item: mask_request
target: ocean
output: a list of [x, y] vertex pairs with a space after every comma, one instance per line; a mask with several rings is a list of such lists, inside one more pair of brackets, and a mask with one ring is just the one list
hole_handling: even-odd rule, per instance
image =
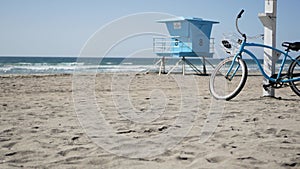
[[[155, 65], [159, 60], [161, 58], [134, 58], [112, 57], [107, 57], [102, 59], [98, 58], [85, 58], [85, 59], [73, 57], [27, 57], [0, 57], [0, 74], [71, 74], [75, 72], [73, 71], [80, 72], [92, 73], [97, 72], [97, 73], [106, 72], [144, 72], [148, 71], [153, 72], [158, 72], [159, 68], [159, 65]], [[179, 60], [181, 58], [166, 58], [166, 71], [170, 70]], [[247, 66], [249, 71], [259, 71], [258, 66], [251, 60], [246, 59]], [[197, 58], [187, 58], [190, 62], [194, 64], [199, 70], [202, 70], [202, 63], [201, 59]], [[207, 59], [211, 64], [215, 66], [222, 60], [220, 59]], [[211, 72], [214, 68], [208, 64], [206, 64], [207, 71]], [[181, 72], [181, 66], [179, 66], [174, 69], [174, 72]], [[193, 70], [188, 66], [186, 66], [186, 71], [188, 72]], [[260, 60], [261, 65], [264, 60]]]

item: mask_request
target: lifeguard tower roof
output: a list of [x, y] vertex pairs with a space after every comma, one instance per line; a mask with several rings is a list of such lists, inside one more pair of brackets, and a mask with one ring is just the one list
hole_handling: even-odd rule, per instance
[[[181, 36], [179, 35], [178, 35], [178, 31], [173, 31], [181, 29], [183, 31], [187, 31], [188, 33], [189, 28], [187, 27], [180, 27], [182, 26], [180, 23], [190, 23], [194, 25], [195, 27], [204, 32], [205, 35], [209, 38], [210, 38], [212, 26], [212, 24], [216, 24], [220, 23], [216, 21], [205, 20], [201, 18], [195, 17], [181, 17], [183, 16], [179, 17], [171, 18], [167, 19], [159, 20], [156, 22], [161, 23], [165, 23], [171, 36]], [[185, 25], [188, 26], [187, 24]]]
[[191, 21], [198, 21], [205, 22], [205, 21], [207, 22], [220, 23], [216, 21], [203, 20], [202, 18], [194, 17], [184, 17], [182, 16], [180, 17], [171, 18], [167, 19], [159, 20], [156, 22], [163, 23], [167, 22], [182, 21], [186, 20]]

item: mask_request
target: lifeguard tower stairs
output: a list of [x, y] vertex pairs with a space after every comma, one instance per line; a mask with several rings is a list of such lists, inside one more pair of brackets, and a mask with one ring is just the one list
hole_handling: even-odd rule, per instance
[[[159, 74], [164, 73], [170, 74], [179, 64], [182, 64], [182, 70], [183, 76], [185, 73], [185, 64], [189, 65], [196, 73], [206, 74], [206, 58], [212, 58], [214, 49], [213, 50], [214, 41], [210, 37], [213, 24], [216, 24], [220, 22], [204, 20], [200, 18], [179, 17], [163, 20], [156, 21], [159, 23], [165, 23], [169, 32], [170, 36], [156, 37], [153, 38], [153, 49], [155, 54], [162, 58], [156, 63], [160, 65]], [[165, 67], [166, 57], [176, 57], [180, 60], [166, 73]], [[203, 71], [201, 71], [193, 64], [187, 59], [189, 57], [202, 57]]]

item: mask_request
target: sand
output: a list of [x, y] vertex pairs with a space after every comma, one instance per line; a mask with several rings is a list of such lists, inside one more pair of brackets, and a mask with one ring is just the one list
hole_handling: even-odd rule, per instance
[[208, 88], [208, 76], [178, 75], [172, 75], [138, 74], [99, 74], [95, 77], [89, 75], [78, 81], [78, 77], [70, 75], [1, 75], [0, 80], [0, 168], [83, 168], [124, 169], [161, 169], [240, 168], [252, 169], [257, 168], [300, 168], [300, 114], [299, 105], [300, 97], [296, 96], [288, 87], [276, 90], [276, 98], [262, 97], [262, 76], [250, 76], [243, 91], [231, 101], [227, 102], [216, 101], [210, 96]]

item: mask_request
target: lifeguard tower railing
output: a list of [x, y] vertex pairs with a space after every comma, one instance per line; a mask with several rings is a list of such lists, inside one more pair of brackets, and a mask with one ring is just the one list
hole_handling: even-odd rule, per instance
[[[178, 66], [179, 63], [184, 62], [183, 64], [183, 68], [182, 70], [184, 75], [184, 63], [187, 63], [195, 72], [200, 73], [206, 74], [206, 68], [205, 63], [207, 63], [214, 67], [207, 59], [206, 61], [206, 57], [211, 58], [213, 57], [214, 51], [214, 38], [210, 38], [208, 46], [210, 51], [206, 52], [198, 52], [192, 50], [193, 46], [192, 39], [188, 37], [172, 36], [167, 37], [163, 36], [164, 37], [154, 37], [153, 40], [153, 52], [162, 57], [156, 64], [160, 64], [159, 74], [161, 74], [161, 72], [165, 72], [165, 57], [180, 57], [181, 59], [176, 64], [168, 73], [168, 74], [172, 72], [175, 67]], [[201, 71], [194, 65], [186, 59], [185, 60], [185, 56], [188, 57], [201, 57], [202, 59], [203, 67], [203, 71]], [[198, 45], [202, 45], [204, 44], [200, 44]]]
[[187, 37], [171, 36], [173, 37], [154, 37], [153, 40], [153, 52], [157, 54], [159, 56], [164, 56], [168, 57], [172, 56], [172, 57], [176, 56], [180, 57], [181, 56], [186, 56], [195, 57], [199, 56], [212, 57], [214, 52], [214, 38], [210, 38], [209, 51], [209, 53], [205, 52], [194, 52], [192, 48], [192, 42], [191, 38]]

